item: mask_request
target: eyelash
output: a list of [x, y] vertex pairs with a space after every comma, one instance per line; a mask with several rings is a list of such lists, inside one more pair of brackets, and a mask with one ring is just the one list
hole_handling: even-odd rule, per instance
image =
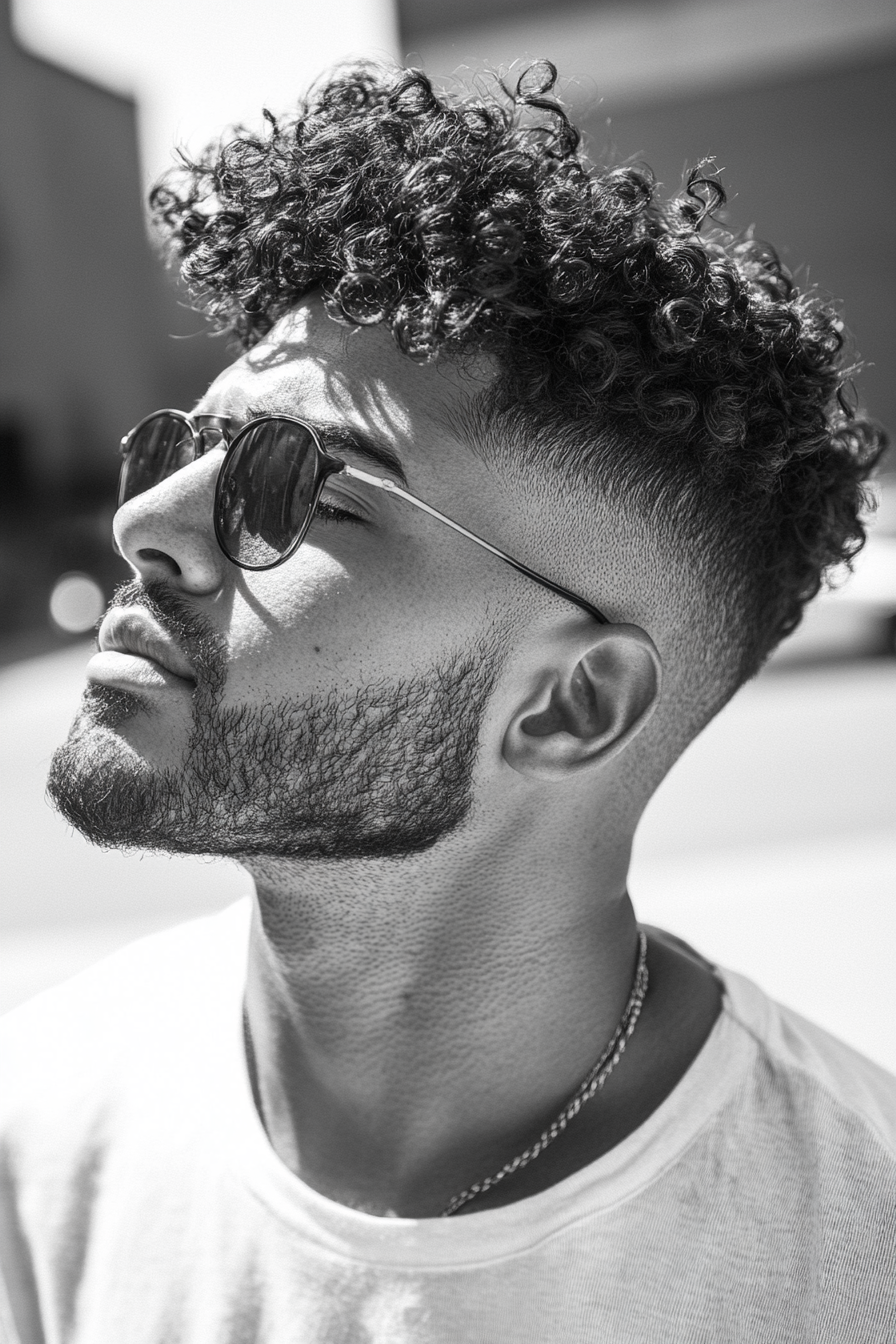
[[317, 505], [315, 516], [325, 522], [347, 522], [362, 523], [364, 519], [322, 498]]

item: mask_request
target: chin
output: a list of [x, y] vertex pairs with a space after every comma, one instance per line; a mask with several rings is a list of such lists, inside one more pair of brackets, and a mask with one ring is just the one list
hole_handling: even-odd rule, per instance
[[61, 815], [91, 842], [105, 847], [124, 848], [157, 847], [148, 843], [146, 803], [149, 795], [157, 797], [164, 774], [150, 765], [127, 738], [126, 728], [146, 707], [140, 697], [129, 692], [103, 686], [88, 686], [66, 741], [53, 753], [47, 783], [48, 798]]

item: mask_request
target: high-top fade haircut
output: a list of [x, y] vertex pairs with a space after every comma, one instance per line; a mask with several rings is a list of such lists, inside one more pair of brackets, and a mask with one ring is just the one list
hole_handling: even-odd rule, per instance
[[442, 96], [421, 72], [349, 65], [324, 78], [287, 117], [267, 115], [264, 134], [241, 130], [168, 176], [151, 195], [155, 218], [199, 307], [248, 348], [306, 294], [318, 292], [334, 320], [352, 326], [384, 324], [405, 356], [420, 361], [487, 351], [501, 372], [476, 403], [482, 441], [500, 442], [571, 486], [618, 499], [663, 532], [704, 595], [704, 628], [716, 647], [717, 708], [797, 623], [830, 567], [849, 561], [864, 543], [865, 480], [884, 447], [883, 433], [851, 405], [842, 323], [831, 305], [799, 290], [769, 247], [721, 228], [715, 218], [726, 197], [712, 173], [696, 169], [677, 198], [663, 203], [651, 172], [641, 164], [595, 168], [580, 150], [580, 136], [555, 98], [556, 70], [547, 62], [529, 68], [512, 89], [496, 78], [493, 91]]

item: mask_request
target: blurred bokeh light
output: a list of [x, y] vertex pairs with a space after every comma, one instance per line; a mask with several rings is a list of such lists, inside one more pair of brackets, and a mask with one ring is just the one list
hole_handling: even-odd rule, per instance
[[49, 612], [52, 622], [63, 632], [69, 634], [82, 634], [96, 625], [106, 605], [103, 590], [97, 582], [87, 574], [75, 572], [62, 575], [55, 584], [50, 597]]

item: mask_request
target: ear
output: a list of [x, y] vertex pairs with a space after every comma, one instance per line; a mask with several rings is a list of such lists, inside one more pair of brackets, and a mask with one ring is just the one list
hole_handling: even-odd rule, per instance
[[589, 631], [587, 645], [583, 650], [581, 638], [571, 641], [566, 658], [556, 659], [551, 668], [545, 668], [535, 693], [520, 707], [507, 728], [503, 743], [503, 757], [519, 773], [547, 781], [561, 780], [578, 771], [604, 763], [624, 748], [643, 728], [660, 700], [663, 664], [654, 643], [639, 626], [616, 624]]

